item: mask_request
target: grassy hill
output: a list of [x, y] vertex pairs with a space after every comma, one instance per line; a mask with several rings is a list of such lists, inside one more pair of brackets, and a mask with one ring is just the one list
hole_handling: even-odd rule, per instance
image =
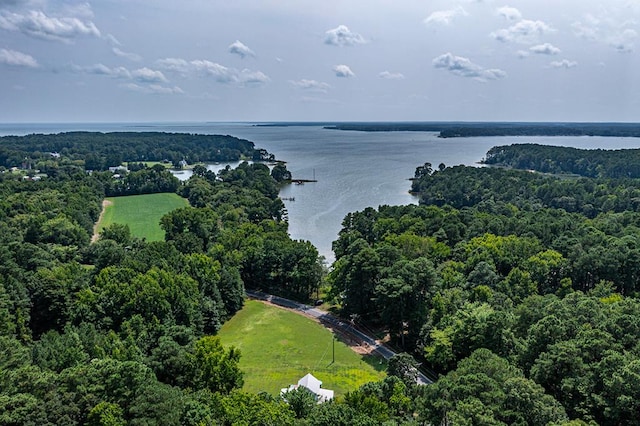
[[333, 334], [321, 325], [310, 319], [286, 310], [250, 300], [246, 302], [245, 307], [223, 326], [219, 333], [222, 342], [226, 345], [233, 345], [241, 349], [240, 367], [245, 374], [244, 390], [251, 392], [265, 391], [274, 395], [278, 395], [281, 389], [295, 383], [307, 373], [311, 373], [323, 382], [323, 388], [335, 390], [336, 395], [343, 395], [365, 383], [380, 380], [386, 376], [383, 371], [387, 366], [375, 356], [362, 357], [339, 341], [335, 341], [335, 363], [332, 363], [333, 351]]
[[158, 241], [164, 239], [164, 232], [160, 227], [159, 222], [161, 217], [167, 213], [175, 209], [188, 206], [188, 201], [174, 193], [161, 193], [157, 194], [150, 194], [107, 198], [108, 203], [98, 227], [98, 232], [113, 223], [126, 224], [129, 226], [132, 236], [141, 238], [145, 238], [149, 241]]

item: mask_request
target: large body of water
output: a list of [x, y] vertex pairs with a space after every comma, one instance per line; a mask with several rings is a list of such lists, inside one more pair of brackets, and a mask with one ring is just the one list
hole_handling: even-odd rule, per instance
[[295, 178], [308, 179], [315, 178], [318, 182], [287, 186], [281, 190], [281, 198], [295, 198], [295, 201], [285, 201], [288, 213], [291, 238], [311, 241], [330, 264], [335, 259], [330, 245], [337, 238], [343, 219], [347, 213], [371, 207], [417, 203], [417, 199], [408, 193], [415, 168], [429, 161], [436, 168], [441, 162], [447, 165], [477, 165], [492, 146], [518, 143], [534, 143], [592, 149], [598, 148], [609, 149], [640, 148], [640, 138], [570, 137], [487, 137], [441, 139], [433, 132], [362, 132], [327, 130], [319, 126], [264, 127], [237, 123], [160, 123], [130, 124], [107, 123], [103, 124], [0, 124], [0, 135], [21, 135], [33, 133], [55, 133], [67, 131], [155, 131], [209, 134], [226, 134], [253, 141], [257, 147], [266, 149], [285, 162]]

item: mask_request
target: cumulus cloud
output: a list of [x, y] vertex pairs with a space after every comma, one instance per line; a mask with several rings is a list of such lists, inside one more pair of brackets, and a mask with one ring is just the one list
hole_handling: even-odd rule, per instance
[[468, 16], [468, 14], [464, 8], [459, 5], [456, 9], [436, 11], [430, 14], [423, 22], [428, 25], [434, 24], [445, 25], [449, 25], [456, 17], [461, 16]]
[[74, 70], [77, 72], [96, 75], [102, 75], [120, 79], [132, 79], [132, 75], [130, 71], [124, 67], [116, 67], [112, 68], [100, 63], [85, 67], [74, 67]]
[[510, 21], [517, 21], [523, 18], [521, 13], [518, 9], [511, 7], [507, 6], [497, 8], [496, 12], [498, 15]]
[[551, 27], [542, 21], [522, 20], [508, 28], [499, 30], [490, 34], [496, 41], [506, 42], [531, 43], [543, 35], [554, 31]]
[[240, 70], [222, 65], [211, 61], [202, 59], [189, 61], [181, 58], [166, 58], [161, 60], [157, 61], [158, 66], [168, 71], [178, 73], [184, 76], [195, 74], [207, 77], [211, 77], [217, 82], [225, 84], [251, 85], [253, 86], [265, 84], [270, 81], [269, 77], [261, 71], [254, 71], [247, 69]]
[[129, 52], [126, 52], [117, 47], [112, 47], [112, 51], [116, 56], [128, 59], [135, 62], [140, 61], [142, 60], [141, 56], [137, 54]]
[[27, 54], [17, 51], [3, 48], [4, 49], [0, 49], [0, 63], [18, 67], [36, 68], [39, 66], [36, 60], [31, 56]]
[[366, 40], [359, 34], [351, 31], [346, 25], [340, 25], [333, 29], [326, 31], [324, 43], [329, 45], [338, 46], [352, 46], [360, 44], [365, 44]]
[[132, 91], [149, 94], [184, 94], [184, 92], [181, 88], [176, 86], [172, 87], [167, 87], [155, 84], [147, 85], [141, 85], [133, 83], [128, 83], [121, 86]]
[[140, 82], [149, 83], [167, 83], [168, 81], [161, 71], [154, 70], [144, 67], [131, 72], [131, 77], [135, 80]]
[[333, 67], [334, 72], [337, 77], [346, 78], [355, 76], [355, 75], [350, 68], [346, 65], [341, 64]]
[[472, 62], [467, 58], [456, 56], [450, 53], [446, 53], [435, 58], [432, 63], [435, 68], [444, 69], [454, 74], [463, 77], [472, 78], [479, 81], [496, 80], [506, 77], [506, 73], [502, 70], [498, 69], [486, 69]]
[[331, 87], [328, 83], [318, 81], [314, 80], [303, 79], [295, 81], [289, 81], [293, 86], [299, 89], [310, 91], [326, 93]]
[[554, 68], [563, 68], [567, 69], [576, 67], [578, 65], [576, 61], [572, 61], [565, 59], [564, 59], [560, 61], [554, 61], [550, 63], [550, 66]]
[[115, 67], [111, 68], [101, 63], [99, 63], [86, 67], [73, 67], [74, 71], [82, 73], [107, 76], [118, 79], [131, 80], [141, 83], [155, 84], [160, 83], [168, 83], [168, 80], [161, 71], [153, 70], [146, 67], [133, 70], [130, 70], [124, 67]]
[[406, 77], [401, 73], [393, 73], [388, 71], [384, 71], [378, 74], [380, 78], [392, 80], [398, 80], [403, 79]]
[[607, 16], [600, 18], [588, 14], [580, 21], [574, 22], [572, 26], [575, 35], [586, 40], [596, 43], [607, 45], [619, 52], [624, 53], [630, 52], [634, 50], [635, 41], [638, 37], [638, 32], [633, 28], [636, 24], [632, 21], [621, 19], [616, 19]]
[[90, 21], [84, 21], [75, 17], [57, 17], [49, 16], [41, 11], [29, 11], [25, 14], [4, 11], [0, 13], [0, 28], [9, 31], [20, 32], [29, 36], [42, 39], [69, 42], [79, 37], [100, 37], [100, 32], [94, 23]]
[[550, 55], [556, 55], [560, 53], [561, 51], [560, 49], [556, 47], [549, 43], [543, 43], [545, 44], [536, 45], [529, 48], [529, 50], [533, 53], [537, 54]]
[[196, 67], [194, 65], [184, 59], [178, 58], [167, 58], [156, 61], [157, 65], [165, 70], [185, 75], [189, 72], [190, 69]]
[[242, 58], [249, 56], [255, 56], [255, 53], [247, 46], [237, 39], [235, 42], [228, 46], [229, 53], [238, 55]]
[[133, 70], [130, 70], [124, 67], [109, 67], [101, 63], [85, 67], [75, 66], [71, 67], [74, 72], [109, 77], [118, 80], [126, 80], [119, 86], [132, 91], [153, 94], [180, 94], [184, 93], [178, 86], [170, 87], [162, 84], [170, 83], [161, 71], [155, 70], [145, 67]]
[[242, 84], [251, 85], [262, 85], [268, 83], [270, 80], [267, 75], [260, 71], [252, 71], [248, 69], [243, 69], [238, 75], [238, 82]]
[[195, 60], [188, 63], [188, 66], [192, 66], [195, 71], [199, 72], [212, 77], [218, 82], [223, 83], [229, 83], [236, 82], [237, 80], [238, 71], [224, 66], [223, 65], [206, 60]]

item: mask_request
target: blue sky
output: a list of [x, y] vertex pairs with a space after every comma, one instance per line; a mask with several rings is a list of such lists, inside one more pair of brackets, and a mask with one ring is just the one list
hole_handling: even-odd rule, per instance
[[503, 2], [491, 0], [426, 1], [380, 0], [183, 0], [104, 0], [93, 2], [62, 0], [0, 0], [0, 122], [210, 121], [416, 121], [452, 120], [481, 121], [637, 121], [640, 116], [640, 61], [640, 1], [536, 0]]

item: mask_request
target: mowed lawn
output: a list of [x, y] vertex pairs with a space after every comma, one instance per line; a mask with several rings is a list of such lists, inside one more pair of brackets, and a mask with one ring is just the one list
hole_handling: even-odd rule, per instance
[[335, 363], [332, 363], [333, 334], [315, 321], [292, 312], [256, 301], [250, 300], [245, 302], [245, 307], [223, 326], [218, 334], [223, 344], [235, 346], [241, 350], [240, 368], [244, 373], [244, 390], [255, 393], [265, 391], [273, 395], [278, 395], [281, 389], [295, 383], [309, 372], [323, 382], [323, 388], [335, 390], [337, 396], [356, 389], [364, 383], [380, 380], [385, 377], [385, 364], [376, 357], [371, 356], [364, 358], [339, 341], [335, 341]]
[[109, 203], [106, 207], [101, 221], [98, 225], [98, 232], [113, 223], [124, 224], [129, 226], [132, 236], [144, 238], [148, 241], [157, 241], [164, 240], [164, 232], [160, 226], [160, 218], [167, 213], [175, 209], [188, 206], [188, 201], [174, 193], [161, 193], [157, 194], [151, 194], [115, 197], [110, 197], [106, 199]]

